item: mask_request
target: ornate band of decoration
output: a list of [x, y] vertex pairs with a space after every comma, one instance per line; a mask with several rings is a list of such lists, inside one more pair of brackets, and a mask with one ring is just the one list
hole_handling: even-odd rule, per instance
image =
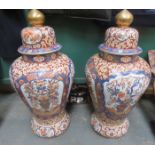
[[44, 55], [36, 55], [38, 56], [34, 55], [24, 55], [22, 56], [24, 61], [28, 62], [32, 62], [35, 63], [33, 62], [39, 63], [44, 62], [48, 62], [52, 60], [52, 58], [51, 54], [46, 54]]
[[128, 130], [129, 126], [129, 122], [128, 119], [126, 119], [120, 124], [109, 124], [105, 121], [107, 120], [101, 120], [94, 114], [93, 113], [91, 120], [91, 124], [96, 132], [103, 136], [110, 138], [118, 138], [126, 134]]
[[123, 63], [132, 63], [136, 61], [137, 60], [137, 56], [133, 55], [121, 55], [123, 56], [118, 55], [114, 55], [107, 53], [101, 51], [99, 54], [101, 55], [99, 56], [106, 60], [110, 62]]
[[59, 51], [62, 47], [62, 45], [61, 45], [57, 43], [57, 44], [52, 47], [46, 48], [41, 48], [37, 49], [39, 48], [33, 49], [35, 48], [31, 49], [33, 48], [26, 48], [22, 46], [19, 47], [18, 50], [19, 53], [27, 55], [37, 55], [44, 54], [53, 53]]
[[100, 44], [98, 48], [99, 48], [99, 50], [104, 52], [107, 53], [117, 55], [140, 55], [138, 54], [142, 53], [142, 48], [138, 47], [135, 49], [124, 49], [112, 48], [108, 47], [104, 44]]
[[56, 117], [52, 119], [46, 120], [39, 120], [38, 118], [34, 117], [33, 118], [31, 122], [32, 126], [32, 131], [37, 135], [41, 137], [55, 137], [60, 135], [64, 133], [67, 128], [69, 127], [70, 123], [70, 117], [68, 113], [64, 112], [62, 113], [61, 113]]

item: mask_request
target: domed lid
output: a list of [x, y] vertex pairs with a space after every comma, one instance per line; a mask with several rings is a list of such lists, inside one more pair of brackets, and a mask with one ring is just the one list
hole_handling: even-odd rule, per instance
[[38, 10], [34, 9], [28, 12], [27, 19], [28, 23], [32, 26], [24, 28], [21, 32], [22, 44], [23, 45], [18, 48], [18, 52], [22, 54], [31, 55], [45, 54], [54, 52], [59, 51], [62, 47], [61, 45], [56, 42], [56, 38], [55, 33], [53, 28], [48, 26], [44, 26], [45, 17], [43, 13]]
[[142, 51], [143, 50], [139, 47], [137, 47], [139, 36], [139, 34], [137, 30], [133, 28], [129, 27], [132, 24], [134, 16], [127, 10], [122, 10], [115, 16], [115, 20], [117, 25], [117, 27], [112, 27], [107, 29], [105, 36], [105, 43], [99, 45], [99, 50], [105, 52], [112, 54], [119, 55], [137, 55], [141, 53]]

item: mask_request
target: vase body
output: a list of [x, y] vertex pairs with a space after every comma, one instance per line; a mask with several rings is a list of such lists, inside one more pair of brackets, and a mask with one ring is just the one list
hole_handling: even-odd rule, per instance
[[[124, 29], [120, 29], [116, 28], [117, 32], [116, 33], [108, 29], [108, 37], [110, 34], [110, 37], [114, 35], [115, 39], [114, 37], [111, 41], [107, 36], [106, 43], [108, 43], [99, 45], [100, 53], [93, 56], [88, 60], [86, 67], [86, 77], [90, 93], [95, 111], [91, 119], [91, 124], [96, 132], [103, 136], [110, 138], [117, 138], [123, 136], [128, 131], [129, 123], [127, 117], [130, 112], [138, 101], [147, 88], [149, 84], [151, 76], [150, 68], [146, 61], [139, 57], [140, 48], [135, 49], [136, 45], [130, 42], [131, 35], [128, 37], [126, 37], [128, 32], [124, 32]], [[129, 45], [135, 46], [131, 51], [131, 47], [128, 49], [127, 45], [131, 46]], [[137, 37], [137, 32], [131, 30], [131, 33], [135, 34], [136, 33], [135, 37]], [[115, 45], [115, 40], [118, 42]], [[123, 37], [124, 38], [124, 45], [123, 42]], [[136, 42], [139, 39], [135, 39]], [[119, 47], [113, 47], [117, 45]], [[134, 40], [132, 37], [132, 41]], [[112, 48], [109, 46], [113, 46]]]
[[[49, 27], [33, 27], [31, 28], [25, 28], [22, 33], [23, 44], [26, 44], [22, 46], [17, 50], [23, 55], [16, 59], [11, 66], [10, 71], [10, 79], [13, 86], [16, 91], [23, 101], [28, 106], [32, 113], [32, 121], [31, 121], [33, 133], [37, 134], [38, 136], [45, 137], [54, 137], [62, 134], [68, 127], [70, 123], [70, 117], [65, 108], [72, 84], [74, 75], [74, 67], [73, 63], [70, 58], [55, 49], [60, 45], [55, 44], [54, 30]], [[35, 44], [37, 42], [36, 48], [30, 50], [30, 46]], [[48, 44], [51, 44], [49, 49]]]

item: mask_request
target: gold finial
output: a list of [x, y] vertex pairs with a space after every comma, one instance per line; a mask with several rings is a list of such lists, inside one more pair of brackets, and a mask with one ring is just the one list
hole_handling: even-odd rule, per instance
[[27, 16], [27, 20], [29, 23], [30, 24], [33, 26], [42, 26], [44, 24], [45, 18], [44, 14], [38, 10], [37, 9], [33, 9], [29, 11]]
[[121, 11], [115, 16], [116, 24], [120, 27], [126, 27], [130, 26], [133, 21], [133, 17], [134, 19], [133, 15], [127, 10], [125, 9]]

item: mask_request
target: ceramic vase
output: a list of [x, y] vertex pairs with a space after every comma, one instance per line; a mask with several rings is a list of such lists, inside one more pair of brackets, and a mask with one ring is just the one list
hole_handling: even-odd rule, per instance
[[[99, 45], [100, 52], [91, 57], [88, 61], [86, 67], [86, 77], [90, 93], [95, 111], [92, 115], [91, 120], [91, 124], [94, 130], [101, 135], [105, 137], [112, 138], [117, 138], [123, 136], [128, 131], [129, 123], [127, 117], [130, 112], [138, 101], [147, 88], [149, 84], [151, 76], [150, 68], [147, 62], [138, 56], [142, 51], [141, 47], [137, 47], [139, 34], [137, 30], [133, 28], [126, 26], [122, 27], [118, 26], [119, 27], [112, 27], [108, 28], [105, 34], [105, 43]], [[124, 12], [130, 14], [127, 10], [120, 12], [124, 15]], [[122, 20], [120, 18], [115, 20]]]
[[67, 129], [70, 123], [70, 117], [65, 108], [72, 84], [74, 75], [74, 66], [72, 60], [64, 54], [60, 52], [61, 45], [56, 42], [56, 38], [55, 33], [53, 28], [48, 26], [38, 26], [27, 27], [22, 30], [21, 35], [23, 44], [17, 51], [23, 55], [16, 59], [11, 66], [10, 71], [10, 79], [13, 86], [16, 91], [23, 101], [28, 106], [32, 113], [32, 122], [31, 120], [32, 127], [32, 131], [37, 135], [43, 137], [52, 137], [60, 135]]

